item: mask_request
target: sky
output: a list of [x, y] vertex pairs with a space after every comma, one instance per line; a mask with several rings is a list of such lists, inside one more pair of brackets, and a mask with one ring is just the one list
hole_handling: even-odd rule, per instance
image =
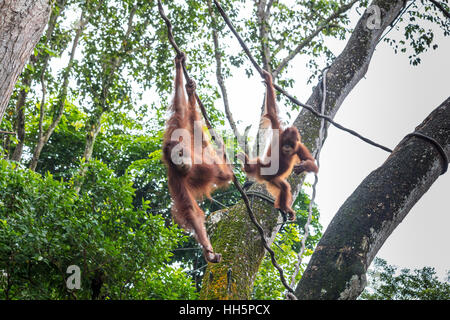
[[[395, 54], [392, 48], [383, 42], [378, 45], [367, 73], [345, 100], [336, 116], [335, 121], [358, 132], [364, 136], [392, 149], [450, 95], [450, 82], [447, 75], [450, 70], [450, 41], [442, 36], [442, 31], [434, 29], [439, 49], [429, 51], [421, 56], [423, 62], [418, 66], [411, 66], [406, 54]], [[429, 266], [435, 267], [441, 278], [450, 268], [450, 251], [448, 247], [450, 240], [450, 172], [439, 178], [412, 209], [404, 220], [394, 231], [380, 250], [377, 256], [398, 267], [414, 269]], [[321, 152], [319, 179], [317, 190], [316, 202], [321, 213], [320, 222], [325, 229], [339, 208], [366, 176], [376, 169], [385, 161], [389, 154], [382, 150], [369, 145], [347, 133], [330, 126], [327, 139]], [[259, 77], [247, 78], [242, 68], [233, 72], [233, 78], [226, 81], [231, 111], [242, 132], [248, 124], [256, 126], [265, 88]], [[296, 81], [295, 87], [286, 91], [298, 97], [300, 101], [306, 102], [312, 91], [312, 85], [306, 85], [310, 73], [306, 68], [307, 57], [298, 57], [292, 63], [290, 74]], [[330, 46], [336, 56], [341, 52], [346, 42], [331, 40]], [[359, 17], [355, 14], [351, 17], [354, 26]], [[281, 113], [288, 111], [287, 107], [280, 105]], [[392, 31], [390, 37], [398, 37], [399, 33]], [[309, 175], [306, 181], [313, 182], [313, 175]], [[295, 112], [290, 122], [296, 118]]]
[[[348, 96], [336, 116], [335, 121], [349, 126], [363, 135], [391, 148], [395, 147], [405, 135], [411, 132], [437, 107], [450, 96], [450, 83], [444, 74], [450, 70], [450, 40], [441, 38], [437, 40], [441, 47], [436, 51], [432, 51], [422, 56], [422, 63], [417, 67], [410, 66], [406, 55], [395, 55], [392, 49], [385, 44], [380, 45], [376, 51], [366, 76]], [[441, 274], [450, 269], [450, 234], [448, 230], [450, 223], [450, 174], [445, 174], [439, 178], [413, 208], [384, 244], [377, 256], [385, 259], [391, 264], [409, 268], [421, 268], [425, 266], [433, 266]], [[328, 137], [321, 154], [321, 168], [317, 193], [317, 201], [322, 215], [321, 222], [325, 227], [343, 203], [366, 176], [384, 162], [388, 154], [380, 149], [374, 148], [343, 132], [334, 128], [330, 128]]]

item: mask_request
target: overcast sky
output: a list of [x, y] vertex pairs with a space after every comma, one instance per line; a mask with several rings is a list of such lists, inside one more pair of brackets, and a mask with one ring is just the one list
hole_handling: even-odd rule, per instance
[[[358, 132], [364, 136], [393, 149], [405, 135], [411, 132], [437, 107], [450, 95], [450, 81], [448, 77], [450, 69], [450, 40], [443, 38], [441, 30], [436, 30], [435, 35], [440, 48], [422, 55], [422, 63], [416, 67], [410, 66], [407, 54], [396, 54], [386, 43], [380, 43], [375, 53], [365, 78], [361, 80], [345, 100], [336, 116], [335, 120], [341, 124]], [[442, 276], [450, 267], [449, 233], [450, 221], [450, 172], [439, 178], [413, 208], [403, 222], [399, 225], [380, 250], [378, 256], [399, 267], [418, 268], [425, 266], [433, 266]], [[321, 213], [320, 221], [325, 230], [334, 215], [348, 197], [368, 174], [380, 166], [389, 157], [387, 153], [331, 126], [328, 133], [328, 137], [321, 153], [319, 179], [316, 201]], [[233, 79], [226, 81], [232, 112], [235, 120], [241, 120], [239, 127], [242, 131], [249, 124], [256, 125], [265, 88], [259, 77], [247, 78], [242, 68], [233, 72]], [[298, 97], [302, 102], [306, 102], [311, 93], [311, 85], [306, 84], [309, 72], [306, 68], [307, 57], [298, 57], [293, 62], [290, 74], [296, 81], [295, 88], [287, 90]], [[346, 42], [332, 41], [333, 52], [338, 56]], [[355, 13], [352, 20], [355, 26], [358, 17]], [[399, 33], [391, 32], [390, 37], [398, 37]], [[281, 105], [280, 109], [282, 113], [289, 109]], [[308, 181], [313, 182], [313, 176], [309, 175]], [[295, 112], [291, 122], [296, 118]]]

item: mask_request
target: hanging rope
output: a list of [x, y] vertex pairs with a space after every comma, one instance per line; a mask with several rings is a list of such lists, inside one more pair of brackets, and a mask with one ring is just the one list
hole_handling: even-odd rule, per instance
[[[308, 110], [316, 116], [327, 121], [339, 129], [343, 130], [360, 139], [367, 143], [379, 148], [392, 154], [392, 150], [367, 138], [364, 137], [355, 131], [347, 128], [337, 123], [330, 117], [316, 111], [312, 106], [302, 103], [288, 93], [282, 88], [276, 84], [274, 84], [274, 88], [279, 92], [288, 98], [291, 102]], [[261, 76], [263, 75], [262, 70], [252, 55], [245, 43], [235, 29], [232, 24], [230, 20], [217, 0], [213, 0], [219, 12], [230, 29], [237, 39], [241, 46], [244, 51], [255, 68], [260, 74]]]
[[[250, 219], [257, 229], [260, 235], [262, 242], [263, 246], [269, 253], [271, 258], [271, 262], [278, 271], [280, 276], [280, 280], [288, 292], [290, 292], [293, 296], [294, 290], [288, 285], [284, 275], [284, 271], [278, 264], [276, 260], [274, 251], [269, 246], [265, 237], [264, 230], [257, 220], [250, 205], [250, 201], [242, 187], [236, 177], [233, 173], [233, 182], [236, 188], [240, 193], [245, 205], [250, 218]], [[162, 18], [165, 22], [168, 30], [169, 41], [174, 49], [179, 55], [181, 51], [174, 40], [172, 32], [172, 26], [170, 22], [164, 12], [162, 5], [161, 0], [158, 0], [158, 6], [159, 12]], [[208, 129], [210, 132], [212, 137], [218, 137], [213, 130], [209, 121], [208, 116], [198, 95], [196, 93], [196, 98], [199, 105], [202, 111], [203, 116]], [[186, 80], [189, 81], [190, 79], [185, 65], [183, 62], [183, 69]], [[223, 154], [226, 161], [226, 156], [225, 152]], [[216, 141], [217, 144], [221, 142]]]
[[[293, 286], [295, 283], [295, 279], [299, 273], [306, 245], [307, 238], [309, 237], [309, 227], [312, 220], [313, 210], [313, 204], [315, 200], [316, 194], [316, 189], [318, 181], [318, 176], [319, 175], [315, 174], [315, 179], [312, 188], [312, 195], [309, 204], [307, 221], [304, 227], [304, 235], [301, 242], [301, 248], [297, 256], [297, 262], [295, 265], [295, 270], [291, 277], [290, 285]], [[318, 167], [320, 168], [320, 161], [319, 161], [321, 149], [322, 149], [324, 136], [326, 130], [325, 123], [324, 119], [322, 119], [319, 134], [319, 143], [317, 151], [315, 155], [315, 159]], [[322, 77], [322, 94], [321, 113], [325, 113], [326, 105], [327, 89], [326, 78], [329, 67], [326, 67], [323, 72]], [[293, 299], [291, 295], [287, 294], [286, 296], [291, 299]]]

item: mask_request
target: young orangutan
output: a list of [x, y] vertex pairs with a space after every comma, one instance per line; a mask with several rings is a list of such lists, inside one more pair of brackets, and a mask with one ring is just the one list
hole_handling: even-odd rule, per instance
[[[255, 177], [258, 181], [266, 184], [267, 189], [275, 198], [275, 208], [279, 208], [288, 214], [290, 220], [295, 220], [295, 213], [291, 207], [292, 203], [292, 197], [290, 184], [285, 180], [291, 173], [295, 164], [299, 162], [294, 171], [298, 174], [304, 171], [318, 173], [318, 168], [313, 157], [305, 145], [301, 143], [301, 138], [297, 128], [293, 126], [285, 129], [281, 128], [280, 121], [277, 114], [276, 103], [276, 97], [271, 74], [264, 70], [264, 79], [266, 83], [266, 114], [263, 116], [270, 121], [271, 129], [279, 131], [273, 135], [272, 142], [266, 154], [266, 158], [263, 162], [259, 157], [250, 161], [246, 154], [240, 153], [237, 157], [244, 163], [243, 170], [250, 176]], [[269, 170], [275, 166], [275, 169]]]

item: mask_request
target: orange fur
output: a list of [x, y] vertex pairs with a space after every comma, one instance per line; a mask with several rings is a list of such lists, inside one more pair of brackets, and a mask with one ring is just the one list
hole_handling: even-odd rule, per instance
[[[301, 137], [296, 127], [290, 127], [282, 130], [277, 113], [276, 104], [276, 97], [271, 76], [266, 70], [264, 75], [266, 84], [266, 114], [263, 116], [270, 121], [272, 129], [279, 130], [278, 141], [274, 140], [272, 145], [278, 146], [278, 155], [273, 154], [270, 146], [267, 152], [267, 159], [270, 159], [270, 163], [265, 163], [258, 158], [250, 163], [247, 155], [245, 155], [244, 170], [249, 175], [255, 177], [257, 181], [265, 183], [267, 189], [275, 198], [275, 207], [280, 209], [289, 214], [291, 220], [295, 220], [295, 213], [292, 208], [292, 199], [291, 188], [289, 184], [286, 180], [293, 170], [295, 165], [300, 161], [299, 169], [296, 168], [296, 173], [304, 171], [317, 173], [318, 169], [310, 152], [301, 142]], [[272, 161], [278, 162], [278, 169], [275, 173], [266, 175], [261, 172], [261, 168], [265, 168], [270, 166]], [[290, 146], [292, 151], [289, 154], [283, 153], [283, 146]], [[275, 135], [273, 139], [278, 139]]]
[[[175, 93], [171, 108], [173, 114], [168, 120], [163, 143], [163, 159], [168, 169], [168, 186], [174, 203], [172, 207], [172, 215], [175, 222], [185, 229], [194, 232], [197, 240], [202, 246], [206, 260], [215, 263], [220, 261], [221, 255], [214, 252], [211, 244], [208, 238], [204, 224], [205, 214], [198, 205], [196, 201], [206, 196], [210, 198], [213, 191], [217, 188], [227, 186], [233, 176], [231, 168], [221, 159], [216, 155], [202, 131], [202, 153], [195, 153], [194, 146], [194, 128], [201, 119], [196, 109], [195, 88], [195, 82], [188, 83], [186, 87], [188, 95], [188, 101], [185, 96], [183, 85], [182, 63], [185, 58], [184, 54], [175, 59], [176, 68], [175, 87]], [[191, 140], [190, 145], [185, 146], [184, 156], [190, 159], [191, 166], [182, 170], [174, 164], [171, 158], [172, 150], [182, 142], [171, 139], [173, 132], [177, 129], [188, 129]]]

